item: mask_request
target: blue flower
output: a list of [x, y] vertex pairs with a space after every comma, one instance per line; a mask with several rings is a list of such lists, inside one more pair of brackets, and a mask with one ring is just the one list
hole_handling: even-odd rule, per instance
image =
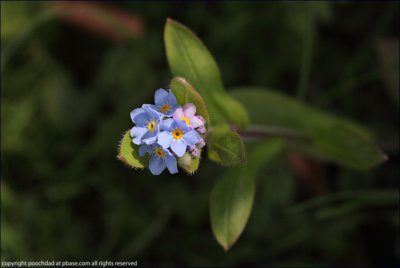
[[144, 144], [139, 147], [139, 155], [144, 156], [148, 152], [151, 156], [149, 163], [149, 169], [153, 175], [159, 175], [166, 168], [168, 168], [169, 172], [172, 174], [178, 173], [176, 157], [172, 155], [172, 153], [155, 143], [156, 144], [148, 145]]
[[158, 112], [162, 115], [170, 117], [175, 111], [179, 106], [177, 104], [176, 98], [170, 89], [167, 91], [161, 88], [155, 92], [154, 101], [155, 99], [155, 105], [150, 105], [150, 107], [154, 110]]
[[142, 108], [138, 108], [134, 110], [130, 113], [131, 118], [133, 122], [136, 126], [133, 127], [130, 132], [132, 139], [132, 143], [139, 145], [143, 143], [147, 144], [151, 144], [156, 141], [159, 130], [160, 117], [158, 113], [154, 111], [147, 105], [143, 105]]
[[191, 146], [194, 145], [200, 141], [200, 137], [198, 133], [194, 130], [189, 128], [185, 122], [186, 121], [180, 120], [167, 119], [162, 121], [160, 125], [161, 129], [165, 131], [159, 133], [157, 142], [165, 149], [170, 148], [179, 158], [186, 152], [187, 146]]

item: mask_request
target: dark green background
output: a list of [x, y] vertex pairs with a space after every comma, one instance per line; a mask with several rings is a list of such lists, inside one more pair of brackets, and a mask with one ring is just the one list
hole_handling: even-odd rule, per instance
[[[141, 17], [145, 28], [142, 36], [117, 43], [58, 17], [40, 24], [37, 19], [54, 3], [1, 2], [1, 29], [2, 61], [9, 56], [1, 78], [1, 260], [110, 260], [137, 260], [139, 265], [340, 265], [394, 265], [398, 260], [398, 203], [391, 201], [397, 187], [398, 169], [398, 76], [391, 77], [399, 63], [384, 69], [382, 62], [398, 57], [398, 47], [390, 48], [391, 41], [398, 45], [398, 3], [394, 2], [336, 2], [303, 2], [237, 2], [145, 3], [125, 2], [108, 4]], [[198, 172], [190, 177], [182, 172], [173, 176], [165, 172], [160, 176], [152, 176], [148, 170], [132, 170], [116, 159], [117, 145], [124, 132], [132, 126], [128, 113], [143, 103], [151, 102], [154, 91], [160, 87], [167, 87], [171, 76], [165, 55], [163, 40], [163, 28], [167, 16], [177, 20], [196, 32], [215, 57], [220, 67], [226, 88], [245, 85], [254, 85], [277, 89], [296, 97], [304, 50], [304, 37], [312, 31], [315, 37], [306, 102], [337, 115], [345, 116], [362, 123], [374, 132], [376, 142], [389, 157], [388, 161], [371, 170], [362, 172], [318, 162], [327, 172], [311, 184], [326, 184], [326, 191], [318, 194], [330, 196], [340, 193], [347, 197], [343, 203], [333, 200], [300, 212], [294, 212], [293, 207], [307, 201], [320, 200], [316, 191], [291, 165], [286, 152], [273, 161], [258, 178], [254, 207], [247, 226], [239, 240], [228, 253], [224, 252], [214, 239], [209, 222], [209, 194], [216, 181], [226, 169], [204, 158]], [[351, 198], [362, 194], [361, 201]]]

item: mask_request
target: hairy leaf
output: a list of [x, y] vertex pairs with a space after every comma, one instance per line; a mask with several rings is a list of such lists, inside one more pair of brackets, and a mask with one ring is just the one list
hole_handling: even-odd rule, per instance
[[148, 162], [149, 158], [147, 154], [143, 157], [138, 156], [138, 152], [139, 146], [137, 145], [132, 143], [132, 139], [130, 135], [130, 131], [127, 131], [124, 135], [120, 143], [119, 150], [119, 152], [117, 158], [126, 164], [134, 168], [141, 168], [139, 169], [146, 167]]

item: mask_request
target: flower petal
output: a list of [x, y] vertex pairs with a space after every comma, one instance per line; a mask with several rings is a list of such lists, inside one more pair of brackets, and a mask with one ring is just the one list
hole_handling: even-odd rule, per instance
[[160, 110], [159, 106], [151, 104], [151, 105], [148, 106], [149, 108], [156, 112], [160, 113], [159, 110]]
[[[152, 132], [148, 131], [147, 132], [145, 135], [143, 135], [142, 139], [146, 139], [151, 138], [158, 135], [159, 129], [159, 125], [156, 125], [156, 129], [153, 131]], [[147, 127], [146, 128], [147, 130]]]
[[169, 94], [165, 89], [159, 88], [155, 93], [155, 98], [154, 96], [155, 103], [157, 106], [161, 106], [166, 103], [167, 103]]
[[136, 125], [141, 126], [146, 125], [149, 120], [149, 118], [144, 108], [138, 108], [131, 111], [130, 115], [131, 119]]
[[197, 116], [193, 116], [190, 120], [190, 124], [192, 128], [196, 128], [204, 125], [203, 121], [198, 118]]
[[148, 145], [154, 144], [157, 140], [157, 135], [154, 135], [154, 136], [143, 139], [142, 137], [142, 142], [143, 142]]
[[170, 147], [171, 143], [173, 138], [170, 132], [164, 131], [159, 134], [158, 137], [157, 143], [162, 146], [162, 147], [166, 149]]
[[143, 157], [146, 153], [147, 153], [151, 154], [152, 150], [152, 146], [144, 144], [140, 146], [139, 149], [139, 156]]
[[176, 120], [175, 123], [176, 127], [180, 129], [185, 133], [191, 129], [187, 126], [187, 125], [185, 121], [181, 120]]
[[150, 106], [148, 106], [146, 110], [146, 112], [150, 120], [155, 120], [156, 122], [160, 121], [160, 113], [156, 110], [152, 109], [154, 108]]
[[176, 110], [176, 109], [180, 107], [178, 106], [172, 106], [167, 112], [163, 113], [164, 116], [171, 117]]
[[173, 114], [173, 119], [177, 120], [181, 120], [182, 118], [183, 117], [184, 117], [183, 109], [181, 108], [177, 108]]
[[150, 159], [149, 164], [149, 168], [152, 174], [154, 175], [158, 175], [165, 169], [166, 165], [164, 159], [154, 156]]
[[139, 145], [141, 144], [142, 137], [147, 133], [147, 128], [139, 127], [133, 127], [130, 132], [130, 134], [133, 139], [133, 143]]
[[163, 120], [160, 124], [160, 128], [163, 130], [170, 131], [170, 133], [173, 129], [175, 125], [173, 119], [165, 119], [167, 120]]
[[183, 111], [186, 117], [188, 117], [190, 119], [194, 116], [196, 112], [196, 108], [194, 104], [192, 103], [188, 103], [183, 106]]
[[168, 93], [168, 102], [171, 106], [175, 106], [176, 105], [176, 101], [177, 101], [175, 96], [171, 90], [169, 88]]
[[194, 145], [200, 141], [200, 137], [196, 130], [191, 130], [184, 134], [183, 139], [186, 144], [187, 145], [191, 146]]
[[175, 157], [170, 155], [166, 155], [164, 159], [167, 167], [170, 173], [173, 174], [178, 173], [177, 164], [176, 158]]
[[171, 144], [171, 150], [179, 157], [183, 156], [184, 152], [185, 153], [187, 145], [181, 140], [173, 140]]

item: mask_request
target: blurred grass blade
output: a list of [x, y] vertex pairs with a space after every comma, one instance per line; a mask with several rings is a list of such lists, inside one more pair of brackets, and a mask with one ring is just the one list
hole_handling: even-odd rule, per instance
[[196, 107], [196, 114], [200, 115], [205, 119], [207, 124], [209, 124], [209, 117], [205, 102], [202, 97], [184, 78], [180, 77], [174, 77], [170, 83], [170, 87], [177, 99], [177, 103], [183, 106], [185, 104], [189, 103], [193, 103]]
[[144, 30], [143, 20], [137, 15], [131, 14], [109, 4], [98, 3], [94, 2], [58, 2], [54, 4], [54, 9], [60, 17], [71, 23], [96, 33], [116, 42], [121, 42], [128, 38], [137, 38], [141, 36]]
[[207, 136], [208, 150], [208, 157], [212, 160], [217, 162], [225, 166], [234, 165], [239, 163], [245, 160], [245, 150], [244, 145], [240, 137], [237, 133], [233, 131], [226, 125], [222, 125], [213, 129], [213, 131]]
[[391, 189], [385, 190], [373, 190], [351, 191], [344, 191], [327, 195], [322, 196], [311, 199], [290, 208], [289, 213], [302, 213], [309, 210], [321, 208], [328, 207], [332, 204], [340, 202], [346, 202], [353, 201], [357, 202], [362, 205], [379, 206], [386, 206], [397, 205], [399, 200], [399, 192]]
[[164, 39], [167, 57], [171, 70], [174, 75], [184, 77], [202, 96], [205, 100], [213, 124], [222, 123], [231, 123], [243, 128], [247, 127], [248, 121], [248, 116], [242, 105], [227, 94], [224, 90], [219, 69], [213, 57], [208, 50], [196, 35], [183, 25], [175, 21], [168, 19], [165, 26], [164, 35]]
[[217, 240], [226, 251], [236, 242], [244, 229], [250, 215], [253, 203], [255, 190], [255, 177], [259, 170], [283, 148], [283, 142], [277, 139], [273, 139], [256, 145], [249, 149], [248, 158], [245, 164], [232, 168], [227, 172], [223, 176], [218, 182], [212, 191], [210, 199], [210, 215], [213, 232]]
[[293, 148], [316, 157], [358, 170], [365, 170], [373, 167], [385, 161], [387, 157], [372, 143], [371, 134], [363, 127], [353, 122], [330, 115], [321, 111], [275, 91], [256, 88], [241, 88], [234, 91], [232, 95], [245, 106], [248, 110], [252, 124], [268, 128], [274, 128], [282, 130], [281, 132], [291, 132], [299, 134], [299, 139], [287, 139], [288, 144]]
[[368, 208], [387, 207], [391, 207], [393, 208], [398, 207], [399, 197], [399, 192], [395, 190], [371, 190], [373, 191], [368, 191], [354, 194], [348, 198], [348, 201], [343, 202], [338, 205], [324, 206], [315, 212], [316, 219], [321, 220], [326, 220], [339, 217], [344, 217], [348, 215], [362, 212], [366, 212]]
[[361, 205], [357, 202], [350, 202], [343, 204], [339, 205], [325, 208], [320, 210], [315, 213], [315, 218], [318, 220], [330, 220], [333, 218], [344, 216], [351, 214], [357, 213], [361, 208]]
[[291, 8], [287, 10], [287, 22], [292, 31], [300, 37], [302, 41], [300, 44], [302, 46], [302, 57], [300, 69], [297, 95], [299, 99], [305, 99], [307, 96], [307, 89], [308, 87], [315, 44], [317, 40], [317, 29], [319, 21], [327, 21], [331, 19], [331, 3], [326, 1], [304, 2], [299, 1], [291, 4]]
[[399, 39], [383, 39], [378, 42], [377, 47], [377, 53], [381, 68], [381, 72], [385, 83], [387, 92], [391, 100], [398, 106], [399, 102]]
[[149, 159], [147, 154], [143, 157], [139, 157], [138, 152], [139, 146], [135, 144], [132, 143], [132, 139], [130, 135], [130, 131], [127, 131], [124, 135], [121, 141], [119, 148], [119, 152], [117, 158], [129, 166], [134, 168], [138, 168], [140, 169], [146, 167]]

